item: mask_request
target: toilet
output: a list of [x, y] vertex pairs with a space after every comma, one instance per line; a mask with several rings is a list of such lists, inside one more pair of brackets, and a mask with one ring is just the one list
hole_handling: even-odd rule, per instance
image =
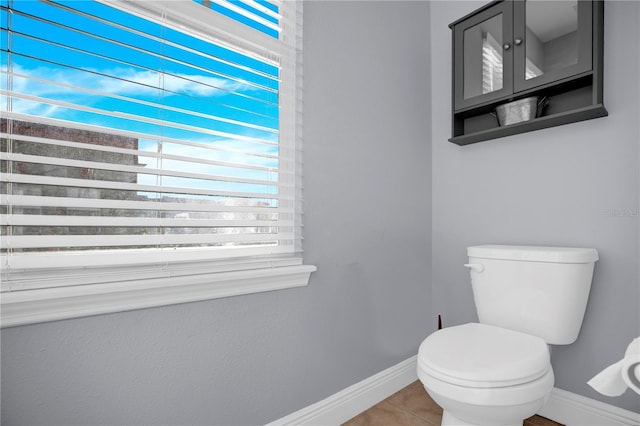
[[418, 356], [418, 377], [433, 400], [443, 408], [442, 425], [523, 425], [523, 420], [538, 412], [546, 403], [554, 384], [549, 345], [568, 345], [575, 341], [581, 327], [592, 281], [594, 264], [598, 259], [597, 250], [589, 248], [488, 245], [479, 245], [467, 248], [469, 263], [463, 265], [470, 270], [472, 289], [479, 322], [443, 328], [429, 335], [420, 346]]

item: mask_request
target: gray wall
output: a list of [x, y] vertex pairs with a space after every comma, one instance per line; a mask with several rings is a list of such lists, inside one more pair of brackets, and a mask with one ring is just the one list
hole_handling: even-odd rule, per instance
[[446, 326], [477, 320], [473, 303], [468, 272], [461, 266], [465, 261], [467, 246], [484, 243], [502, 243], [582, 246], [598, 248], [601, 260], [597, 263], [590, 298], [580, 336], [573, 345], [553, 347], [552, 362], [556, 376], [556, 387], [634, 411], [640, 411], [638, 396], [629, 391], [620, 398], [603, 397], [585, 384], [588, 380], [606, 366], [621, 359], [628, 343], [640, 334], [639, 233], [639, 162], [640, 36], [638, 27], [640, 2], [607, 1], [605, 7], [605, 105], [610, 113], [609, 117], [539, 131], [462, 147], [447, 142], [450, 132], [450, 31], [447, 24], [479, 7], [485, 2], [455, 2], [433, 1], [431, 7], [433, 206], [433, 271], [432, 306], [433, 314], [442, 313]]
[[431, 170], [430, 144], [429, 5], [423, 2], [305, 2], [305, 171], [304, 186], [306, 262], [319, 266], [308, 287], [303, 288], [7, 329], [2, 330], [2, 424], [84, 424], [262, 424], [302, 408], [416, 354], [419, 343], [435, 326], [430, 310]]

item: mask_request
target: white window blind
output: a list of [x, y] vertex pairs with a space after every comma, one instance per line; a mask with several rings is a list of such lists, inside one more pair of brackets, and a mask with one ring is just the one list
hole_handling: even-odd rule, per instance
[[[101, 281], [115, 265], [119, 274], [136, 274], [140, 267], [171, 275], [177, 268], [187, 272], [186, 262], [216, 262], [219, 271], [247, 264], [263, 266], [273, 259], [298, 257], [301, 250], [300, 174], [298, 144], [300, 121], [299, 65], [300, 3], [270, 0], [212, 1], [26, 1], [0, 0], [1, 14], [1, 180], [0, 242], [4, 291]], [[57, 283], [49, 272], [57, 271]]]

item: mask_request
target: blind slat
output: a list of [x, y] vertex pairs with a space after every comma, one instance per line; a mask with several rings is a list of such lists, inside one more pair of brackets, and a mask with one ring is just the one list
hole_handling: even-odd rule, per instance
[[0, 180], [9, 183], [21, 183], [39, 185], [45, 185], [65, 187], [132, 191], [148, 193], [180, 194], [187, 195], [197, 195], [227, 197], [279, 200], [285, 200], [289, 198], [286, 195], [276, 194], [224, 191], [209, 190], [196, 188], [175, 187], [154, 185], [147, 185], [110, 181], [91, 180], [67, 178], [33, 175], [10, 174], [0, 173]]
[[12, 214], [14, 215], [0, 215], [0, 223], [11, 226], [38, 226], [61, 227], [160, 227], [183, 228], [244, 228], [267, 227], [284, 227], [293, 225], [293, 221], [271, 220], [237, 220], [181, 219], [146, 217], [120, 217], [98, 216], [70, 216]]
[[109, 163], [90, 161], [41, 156], [25, 154], [12, 154], [0, 153], [0, 160], [12, 161], [37, 164], [44, 164], [54, 166], [70, 167], [90, 169], [98, 169], [108, 171], [159, 176], [187, 178], [223, 182], [228, 182], [272, 186], [278, 184], [273, 180], [265, 180], [200, 173], [190, 172], [183, 172], [166, 169], [160, 169], [144, 166], [131, 166]]
[[[100, 247], [148, 246], [157, 245], [171, 246], [176, 245], [189, 245], [235, 243], [275, 243], [279, 241], [293, 240], [294, 236], [292, 233], [266, 234], [255, 233], [237, 234], [224, 234], [158, 235], [100, 235]], [[90, 235], [50, 235], [44, 243], [40, 236], [23, 235], [23, 236], [0, 237], [0, 245], [14, 249], [60, 247], [96, 247], [96, 236]]]
[[[135, 150], [102, 145], [98, 145], [51, 138], [36, 137], [22, 134], [10, 134], [0, 131], [0, 138], [14, 138], [30, 142], [84, 149], [91, 149], [99, 151], [137, 155], [158, 158], [162, 157], [179, 160], [184, 160], [209, 164], [225, 166], [253, 168], [257, 170], [272, 170], [274, 167], [260, 167], [259, 165], [228, 162], [213, 159], [192, 157], [167, 153], [152, 152], [147, 150]], [[139, 133], [118, 131], [114, 129], [110, 134], [145, 140], [152, 140], [159, 144], [190, 147], [212, 151], [211, 156], [219, 155], [238, 154], [267, 159], [277, 159], [278, 155], [239, 149], [233, 149], [229, 147], [203, 143], [198, 143], [182, 140], [178, 140]], [[24, 122], [27, 117], [22, 114], [6, 113], [6, 118]], [[45, 120], [38, 118], [34, 123], [58, 126], [64, 124], [59, 121]], [[94, 132], [102, 130], [98, 127], [76, 125], [76, 129]]]
[[137, 201], [62, 197], [42, 196], [10, 195], [0, 194], [0, 203], [4, 205], [10, 205], [18, 207], [63, 207], [83, 209], [141, 210], [158, 211], [192, 212], [196, 213], [204, 212], [266, 213], [276, 210], [281, 214], [294, 212], [292, 208], [274, 207], [266, 205], [256, 206], [228, 205], [197, 202], [183, 203], [169, 202], [160, 200], [152, 201]]
[[[48, 286], [38, 285], [38, 279], [30, 279], [31, 272], [46, 271], [49, 275], [49, 282], [51, 282], [51, 269], [66, 268], [58, 272], [62, 277], [69, 276], [78, 277], [77, 265], [93, 265], [94, 269], [98, 267], [107, 267], [111, 273], [115, 271], [112, 265], [117, 265], [121, 268], [143, 264], [152, 265], [156, 269], [160, 269], [158, 265], [165, 265], [169, 262], [187, 262], [229, 259], [241, 262], [246, 259], [250, 261], [254, 257], [268, 255], [281, 255], [291, 253], [290, 245], [270, 245], [261, 247], [241, 246], [224, 246], [203, 248], [190, 248], [182, 250], [176, 250], [172, 248], [157, 248], [118, 250], [90, 250], [69, 252], [67, 256], [60, 256], [59, 253], [35, 252], [27, 253], [12, 260], [14, 269], [26, 270], [22, 274], [17, 276], [10, 282], [3, 281], [3, 289], [11, 289], [12, 283], [25, 278], [21, 283], [23, 288], [44, 287]], [[93, 268], [79, 275], [90, 275], [86, 281], [100, 282], [100, 278], [95, 277]], [[123, 273], [121, 269], [114, 272], [119, 275]], [[0, 266], [8, 269], [7, 262]], [[144, 270], [145, 266], [140, 266], [136, 270]]]

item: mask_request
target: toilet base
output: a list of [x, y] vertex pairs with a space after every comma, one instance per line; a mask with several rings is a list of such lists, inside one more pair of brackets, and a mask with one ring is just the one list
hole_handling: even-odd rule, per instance
[[[457, 418], [448, 411], [444, 410], [441, 422], [441, 426], [483, 426], [478, 424], [470, 423], [466, 422]], [[519, 423], [515, 423], [511, 425], [503, 425], [506, 426], [522, 426], [523, 422]]]
[[418, 369], [418, 376], [428, 394], [444, 411], [441, 425], [450, 426], [458, 425], [467, 426], [522, 426], [524, 420], [538, 412], [545, 404], [553, 387], [554, 379], [553, 370], [550, 368], [545, 375], [533, 381], [519, 385], [491, 388], [472, 388], [450, 384], [425, 373], [422, 369]]

